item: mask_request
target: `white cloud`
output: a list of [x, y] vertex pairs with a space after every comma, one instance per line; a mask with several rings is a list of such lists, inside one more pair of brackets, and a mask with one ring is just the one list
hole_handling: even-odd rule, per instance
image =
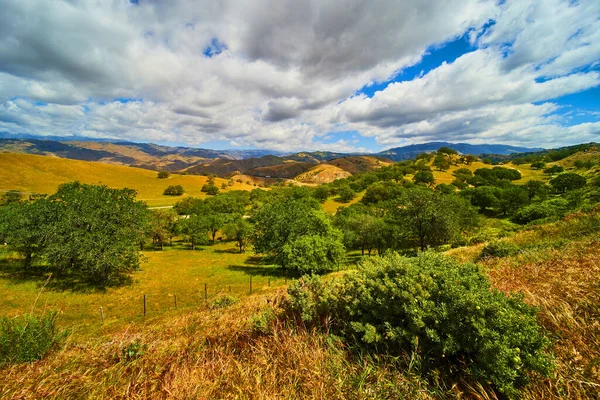
[[[553, 115], [555, 105], [531, 105], [599, 85], [599, 74], [593, 71], [573, 73], [600, 58], [599, 3], [592, 1], [571, 2], [552, 0], [498, 4], [492, 0], [406, 0], [400, 3], [391, 1], [277, 0], [232, 1], [146, 0], [135, 6], [126, 0], [4, 0], [0, 17], [0, 131], [62, 136], [85, 135], [94, 137], [186, 143], [196, 145], [222, 139], [243, 147], [257, 146], [278, 149], [331, 149], [348, 151], [354, 149], [352, 139], [329, 144], [320, 143], [328, 132], [354, 129], [386, 146], [396, 145], [399, 139], [415, 141], [435, 139], [494, 140], [528, 142], [526, 133], [535, 127], [562, 127]], [[372, 98], [352, 95], [365, 84], [390, 79], [396, 72], [418, 62], [428, 47], [459, 37], [470, 30], [478, 50], [411, 81], [392, 84]], [[572, 141], [593, 135], [594, 125], [572, 129]], [[541, 136], [546, 143], [553, 143], [557, 130], [549, 129]], [[482, 27], [492, 18], [496, 23], [482, 34]], [[118, 97], [140, 99], [124, 103], [112, 100]], [[213, 58], [202, 54], [211, 45]], [[523, 133], [510, 138], [508, 131]], [[215, 40], [222, 53], [215, 54]], [[512, 43], [505, 58], [506, 43]], [[539, 77], [553, 78], [539, 83]]]

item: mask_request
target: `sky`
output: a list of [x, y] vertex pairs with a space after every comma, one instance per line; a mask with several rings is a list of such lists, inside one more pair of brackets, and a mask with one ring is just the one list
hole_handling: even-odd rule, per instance
[[287, 151], [314, 150], [374, 152], [389, 148], [431, 141], [466, 142], [476, 144], [496, 143], [547, 148], [600, 140], [600, 0], [526, 0], [508, 1], [464, 0], [79, 0], [0, 0], [0, 133], [127, 140], [211, 148], [255, 148]]

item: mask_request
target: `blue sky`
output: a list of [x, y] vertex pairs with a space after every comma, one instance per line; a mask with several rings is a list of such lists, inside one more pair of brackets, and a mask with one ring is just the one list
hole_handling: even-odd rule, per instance
[[211, 148], [255, 148], [283, 150], [377, 151], [397, 146], [432, 141], [508, 144], [535, 147], [553, 147], [600, 140], [600, 1], [541, 0], [507, 1], [488, 0], [376, 0], [369, 2], [357, 0], [293, 0], [237, 1], [181, 0], [173, 3], [139, 0], [57, 2], [5, 0], [0, 18], [0, 132], [6, 135], [77, 137], [150, 142]]

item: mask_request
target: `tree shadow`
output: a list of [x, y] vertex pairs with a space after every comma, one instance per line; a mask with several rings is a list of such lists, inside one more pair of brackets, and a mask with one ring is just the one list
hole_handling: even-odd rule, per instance
[[224, 249], [213, 249], [211, 250], [215, 253], [222, 254], [226, 253], [227, 254], [242, 254], [244, 253], [240, 253], [239, 248], [232, 247], [234, 248]]
[[0, 259], [0, 278], [7, 280], [14, 284], [21, 284], [34, 281], [39, 288], [45, 287], [49, 290], [64, 292], [65, 291], [84, 293], [104, 293], [109, 288], [129, 286], [133, 284], [133, 277], [123, 273], [114, 275], [107, 281], [91, 280], [90, 277], [80, 273], [74, 273], [60, 274], [50, 268], [44, 266], [36, 265], [26, 268], [21, 259], [8, 258]]
[[270, 277], [284, 279], [282, 278], [295, 279], [301, 277], [301, 274], [297, 271], [292, 270], [284, 269], [280, 267], [272, 265], [257, 266], [241, 265], [231, 265], [226, 267], [229, 270], [233, 271], [242, 272], [248, 275], [253, 276]]

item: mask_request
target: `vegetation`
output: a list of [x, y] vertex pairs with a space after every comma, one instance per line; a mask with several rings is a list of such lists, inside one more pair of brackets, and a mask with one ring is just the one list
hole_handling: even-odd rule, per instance
[[[442, 150], [405, 161], [382, 165], [313, 188], [282, 180], [265, 191], [249, 184], [246, 192], [234, 189], [245, 180], [202, 177], [172, 208], [145, 208], [132, 190], [73, 183], [62, 186], [55, 195], [23, 195], [21, 185], [0, 205], [0, 238], [8, 243], [0, 252], [0, 303], [10, 321], [18, 322], [38, 296], [47, 309], [60, 309], [60, 324], [74, 328], [74, 339], [59, 352], [51, 352], [34, 368], [8, 361], [0, 381], [0, 397], [60, 397], [103, 396], [153, 397], [160, 393], [176, 397], [234, 397], [251, 385], [257, 397], [305, 397], [313, 392], [331, 398], [444, 398], [448, 397], [591, 398], [600, 382], [595, 358], [600, 350], [597, 327], [598, 272], [596, 263], [599, 207], [598, 172], [591, 154], [572, 153], [562, 160], [530, 159], [518, 166], [496, 158], [488, 168], [477, 159]], [[305, 277], [289, 286], [289, 295], [275, 292], [287, 279], [304, 273], [325, 275]], [[547, 174], [530, 166], [538, 161], [563, 168], [568, 172]], [[184, 176], [169, 176], [169, 183], [180, 185]], [[203, 188], [215, 187], [219, 192], [209, 196]], [[39, 285], [48, 279], [48, 286], [39, 293]], [[298, 368], [310, 363], [315, 369]]]
[[164, 195], [173, 196], [180, 196], [184, 194], [184, 190], [182, 186], [180, 185], [170, 185], [165, 189], [163, 193]]
[[61, 185], [57, 193], [47, 198], [43, 197], [32, 201], [2, 207], [0, 219], [4, 220], [2, 235], [10, 246], [24, 257], [25, 268], [38, 268], [51, 271], [60, 277], [74, 275], [81, 279], [103, 285], [124, 272], [129, 272], [138, 268], [140, 261], [138, 246], [142, 237], [146, 211], [143, 204], [135, 200], [135, 191], [128, 189], [111, 189], [105, 186], [86, 185], [75, 182]]
[[27, 315], [20, 317], [9, 318], [4, 316], [0, 317], [0, 367], [11, 364], [36, 361], [41, 359], [54, 347], [60, 344], [65, 337], [66, 331], [60, 331], [56, 323], [57, 315], [56, 311], [52, 311], [40, 316]]
[[438, 368], [452, 370], [465, 369], [480, 383], [490, 382], [508, 397], [519, 397], [518, 389], [529, 381], [529, 371], [535, 371], [547, 376], [553, 363], [547, 352], [549, 341], [536, 323], [536, 310], [525, 304], [520, 296], [507, 296], [491, 289], [490, 281], [473, 264], [462, 264], [439, 255], [424, 253], [416, 259], [402, 258], [396, 255], [365, 261], [356, 272], [345, 275], [333, 285], [324, 285], [316, 278], [304, 278], [289, 287], [289, 308], [305, 322], [321, 326], [327, 324], [326, 329], [342, 336], [346, 341], [376, 352], [397, 355], [401, 352], [411, 353], [423, 370]]

